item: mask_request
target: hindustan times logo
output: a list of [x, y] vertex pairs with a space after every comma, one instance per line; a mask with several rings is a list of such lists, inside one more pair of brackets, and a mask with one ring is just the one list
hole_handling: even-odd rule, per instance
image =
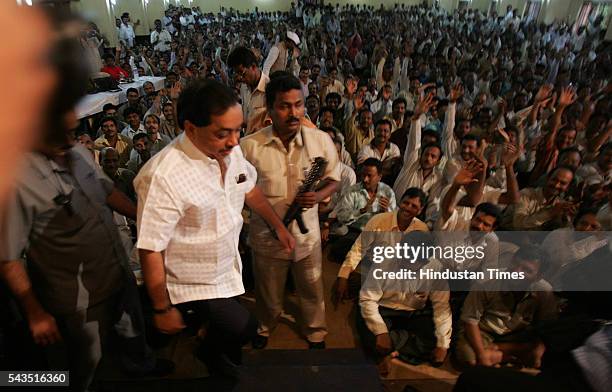
[[414, 264], [417, 260], [423, 260], [431, 258], [435, 258], [439, 260], [453, 260], [458, 263], [462, 263], [467, 260], [477, 259], [482, 260], [485, 256], [484, 250], [486, 246], [486, 242], [478, 246], [435, 246], [422, 244], [417, 246], [399, 243], [394, 246], [373, 246], [372, 262], [379, 264], [386, 260], [404, 260]]

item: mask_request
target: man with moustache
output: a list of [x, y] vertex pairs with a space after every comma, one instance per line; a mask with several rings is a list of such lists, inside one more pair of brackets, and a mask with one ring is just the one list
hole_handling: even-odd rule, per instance
[[275, 230], [277, 248], [289, 253], [293, 247], [294, 240], [272, 208], [256, 183], [257, 173], [252, 165], [244, 159], [238, 142], [243, 119], [242, 110], [232, 90], [218, 81], [201, 79], [193, 82], [181, 93], [177, 105], [178, 124], [184, 131], [173, 143], [150, 159], [134, 181], [138, 197], [138, 246], [144, 279], [154, 312], [153, 324], [164, 334], [176, 334], [187, 326], [197, 332], [206, 324], [206, 335], [196, 355], [206, 363], [210, 371], [234, 376], [241, 361], [241, 347], [255, 336], [257, 325], [255, 318], [238, 301], [236, 297], [244, 293], [241, 273], [242, 269], [238, 246], [243, 220], [241, 214], [245, 203]]
[[[302, 235], [295, 222], [288, 227], [296, 239], [295, 251], [288, 252], [282, 248], [258, 213], [253, 214], [250, 223], [249, 241], [254, 253], [254, 268], [256, 283], [257, 309], [261, 323], [257, 337], [252, 344], [256, 348], [262, 348], [266, 346], [269, 335], [277, 324], [282, 311], [284, 291], [287, 274], [291, 270], [300, 302], [303, 322], [302, 329], [311, 349], [325, 348], [324, 339], [327, 333], [322, 276], [321, 243], [317, 204], [336, 191], [340, 177], [337, 152], [329, 136], [323, 132], [300, 124], [304, 114], [304, 99], [300, 82], [296, 77], [285, 72], [274, 73], [266, 88], [266, 102], [272, 125], [241, 140], [241, 145], [246, 158], [257, 168], [257, 182], [277, 213], [282, 217], [294, 199], [303, 209], [303, 219], [308, 232]], [[317, 191], [298, 194], [299, 187], [313, 160], [322, 156], [328, 163]]]

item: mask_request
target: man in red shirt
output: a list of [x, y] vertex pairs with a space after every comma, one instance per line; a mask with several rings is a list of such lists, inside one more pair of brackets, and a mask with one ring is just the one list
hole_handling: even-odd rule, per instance
[[123, 69], [115, 64], [115, 57], [111, 54], [106, 54], [104, 57], [105, 66], [100, 71], [107, 73], [114, 79], [118, 81], [122, 76], [125, 78], [129, 78], [129, 74]]

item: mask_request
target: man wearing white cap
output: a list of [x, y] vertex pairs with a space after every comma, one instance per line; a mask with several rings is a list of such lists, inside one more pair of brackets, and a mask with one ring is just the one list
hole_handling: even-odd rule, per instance
[[268, 76], [276, 71], [289, 71], [297, 77], [298, 76], [300, 67], [298, 61], [300, 55], [300, 51], [298, 47], [300, 40], [297, 34], [291, 31], [287, 31], [286, 39], [273, 46], [270, 50], [268, 55], [264, 63], [262, 72]]

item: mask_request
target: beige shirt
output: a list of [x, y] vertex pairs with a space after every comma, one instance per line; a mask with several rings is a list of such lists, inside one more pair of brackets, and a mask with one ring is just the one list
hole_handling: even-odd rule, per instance
[[547, 204], [544, 196], [542, 188], [526, 188], [522, 190], [521, 189], [519, 203], [514, 206], [514, 210], [508, 212], [513, 212], [513, 220], [512, 222], [514, 230], [539, 230], [540, 226], [549, 221], [553, 218], [552, 209], [552, 203]]
[[118, 152], [119, 156], [119, 162], [120, 166], [124, 166], [130, 158], [130, 154], [132, 147], [131, 140], [122, 134], [117, 134], [118, 138], [115, 146], [112, 146], [106, 138], [107, 137], [103, 135], [94, 141], [94, 147], [99, 150], [108, 147], [112, 147]]
[[[257, 183], [278, 215], [283, 218], [294, 199], [305, 176], [316, 156], [325, 158], [328, 162], [323, 178], [340, 181], [340, 171], [338, 163], [338, 155], [329, 135], [319, 130], [303, 126], [291, 142], [287, 151], [279, 137], [274, 134], [273, 127], [269, 126], [241, 140], [241, 147], [247, 160], [253, 164], [257, 170], [258, 179]], [[305, 234], [301, 233], [295, 221], [288, 227], [296, 240], [295, 251], [290, 254], [285, 251], [278, 240], [274, 238], [269, 227], [259, 215], [255, 214], [251, 217], [249, 239], [251, 245], [256, 253], [298, 261], [308, 256], [316, 246], [320, 246], [320, 234], [317, 205], [302, 213], [305, 225], [309, 231]]]
[[461, 315], [461, 320], [466, 323], [477, 324], [481, 330], [499, 335], [503, 335], [523, 329], [538, 320], [547, 320], [556, 318], [558, 311], [558, 306], [549, 283], [544, 280], [541, 280], [532, 284], [530, 290], [517, 302], [512, 291], [493, 291], [499, 285], [499, 281], [490, 281], [482, 284], [469, 293], [464, 303]]
[[[363, 228], [363, 232], [399, 232], [400, 230], [397, 221], [397, 211], [383, 213], [373, 216]], [[338, 273], [338, 277], [348, 279], [349, 275], [357, 268], [362, 257], [362, 235], [360, 235], [354, 243]], [[423, 222], [416, 218], [415, 217], [403, 233], [414, 231], [429, 231], [427, 225]], [[370, 234], [369, 238], [374, 238]]]
[[357, 124], [356, 119], [356, 115], [353, 115], [347, 120], [345, 138], [345, 145], [346, 149], [352, 157], [356, 160], [357, 155], [364, 145], [366, 145], [374, 138], [374, 134], [373, 127], [370, 127], [366, 136], [364, 134]]
[[246, 134], [248, 135], [257, 131], [265, 127], [265, 124], [269, 119], [266, 106], [265, 89], [269, 81], [269, 77], [262, 72], [258, 85], [254, 91], [250, 91], [246, 84], [241, 85], [241, 97], [243, 105], [243, 114], [247, 125]]

